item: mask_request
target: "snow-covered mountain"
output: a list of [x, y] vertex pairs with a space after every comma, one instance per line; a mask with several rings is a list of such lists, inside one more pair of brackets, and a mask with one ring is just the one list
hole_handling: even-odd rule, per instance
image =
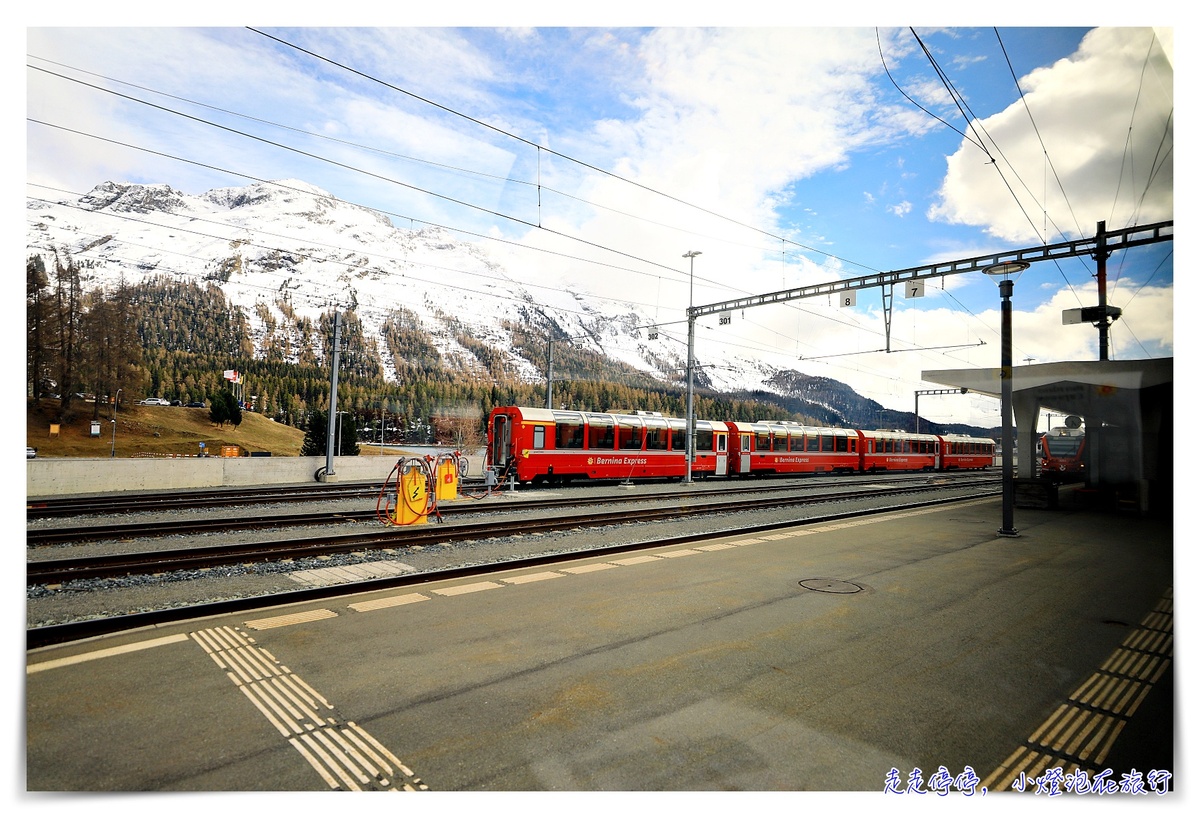
[[[506, 320], [583, 337], [578, 343], [664, 379], [680, 367], [681, 351], [652, 341], [633, 327], [649, 323], [623, 305], [604, 303], [567, 290], [532, 293], [477, 244], [465, 242], [438, 228], [397, 229], [387, 218], [371, 210], [335, 199], [327, 192], [297, 180], [212, 190], [198, 196], [188, 196], [165, 185], [101, 184], [79, 199], [29, 202], [28, 252], [67, 254], [83, 267], [85, 288], [103, 287], [153, 276], [217, 282], [231, 302], [243, 307], [260, 342], [268, 336], [268, 326], [291, 323], [298, 317], [316, 318], [336, 305], [356, 311], [368, 338], [376, 337], [387, 314], [402, 309], [415, 316], [447, 359], [470, 362], [474, 355], [453, 342], [453, 333], [441, 331], [447, 321], [457, 321], [476, 338], [498, 350], [510, 350], [513, 338], [500, 325]], [[511, 361], [525, 379], [540, 380], [545, 375], [524, 358]]]
[[[382, 328], [398, 313], [415, 322], [445, 360], [464, 371], [487, 372], [476, 351], [459, 343], [464, 334], [491, 352], [507, 355], [507, 369], [530, 383], [545, 382], [544, 362], [513, 354], [512, 326], [530, 327], [537, 336], [567, 339], [665, 383], [682, 384], [687, 348], [675, 337], [651, 337], [652, 320], [627, 304], [607, 301], [564, 288], [529, 287], [518, 273], [505, 268], [483, 243], [466, 242], [438, 228], [402, 229], [377, 212], [338, 199], [303, 181], [286, 180], [186, 195], [166, 185], [103, 183], [79, 199], [29, 200], [27, 253], [68, 256], [81, 266], [85, 288], [107, 287], [155, 276], [218, 284], [232, 303], [242, 307], [250, 323], [258, 355], [268, 346], [278, 355], [280, 331], [295, 332], [301, 318], [316, 327], [318, 317], [336, 307], [353, 309], [362, 324], [365, 342], [383, 351]], [[695, 383], [726, 392], [761, 392], [819, 403], [807, 375], [731, 355], [724, 361], [700, 361]], [[397, 379], [396, 363], [379, 354], [386, 378]], [[832, 408], [822, 414], [833, 423], [841, 413]]]

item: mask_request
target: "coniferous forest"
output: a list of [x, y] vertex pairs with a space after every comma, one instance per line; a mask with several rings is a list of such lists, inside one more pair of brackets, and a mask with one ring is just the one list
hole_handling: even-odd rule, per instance
[[[284, 300], [273, 304], [278, 314], [260, 305], [254, 318], [228, 300], [214, 281], [200, 283], [161, 278], [85, 292], [86, 269], [72, 260], [37, 256], [27, 258], [27, 394], [31, 399], [58, 396], [62, 421], [86, 413], [96, 417], [115, 395], [123, 405], [150, 397], [206, 406], [231, 389], [244, 409], [299, 428], [307, 428], [313, 415], [329, 411], [335, 314], [331, 311], [314, 320], [295, 314]], [[511, 357], [472, 337], [465, 327], [447, 320], [457, 348], [468, 352], [472, 360], [447, 359], [415, 316], [401, 309], [388, 316], [379, 337], [367, 338], [353, 310], [341, 312], [337, 405], [363, 440], [391, 443], [432, 443], [452, 432], [460, 441], [482, 441], [487, 414], [493, 407], [507, 405], [546, 406], [546, 384], [521, 381], [511, 369]], [[561, 342], [553, 345], [553, 405], [584, 411], [646, 410], [683, 417], [686, 404], [684, 383], [668, 384], [590, 351]], [[824, 426], [828, 421], [785, 408], [772, 396], [727, 396], [705, 389], [702, 374], [696, 378], [695, 417], [743, 420], [788, 419]], [[547, 350], [546, 330], [511, 326], [514, 352], [544, 371]], [[239, 374], [236, 382], [225, 377], [230, 370]]]

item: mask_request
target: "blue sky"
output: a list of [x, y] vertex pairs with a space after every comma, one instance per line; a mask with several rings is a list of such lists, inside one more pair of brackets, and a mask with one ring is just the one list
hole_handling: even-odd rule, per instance
[[[809, 284], [1092, 235], [1100, 219], [1113, 228], [1173, 219], [1173, 31], [1128, 24], [1097, 29], [1034, 26], [877, 28], [869, 21], [814, 27], [776, 15], [707, 27], [538, 27], [552, 14], [513, 14], [525, 27], [488, 28], [494, 9], [417, 28], [294, 26], [127, 27], [28, 28], [26, 82], [27, 195], [86, 190], [106, 180], [167, 184], [191, 194], [261, 179], [301, 178], [351, 202], [379, 208], [400, 227], [426, 222], [505, 241], [484, 244], [509, 268], [535, 282], [626, 300], [676, 332], [689, 296], [686, 251], [695, 250], [695, 304], [710, 303]], [[739, 314], [729, 327], [700, 326], [697, 352], [732, 347], [848, 383], [883, 404], [909, 410], [923, 370], [999, 365], [996, 285], [978, 273], [932, 282], [923, 300], [895, 298], [890, 355], [871, 352], [885, 346], [881, 293], [864, 289], [850, 311], [814, 299]], [[1096, 303], [1090, 262], [1036, 264], [1019, 279], [1014, 300], [1015, 360], [1096, 360], [1096, 330], [1061, 326], [1061, 310]], [[1112, 331], [1114, 360], [1173, 355], [1173, 241], [1109, 259], [1110, 301], [1126, 311]], [[984, 423], [996, 407], [980, 397], [967, 406], [921, 407], [937, 419]], [[66, 76], [187, 113], [189, 119], [82, 85]], [[947, 92], [942, 76], [964, 100], [975, 131]], [[986, 153], [963, 136], [985, 134]]]

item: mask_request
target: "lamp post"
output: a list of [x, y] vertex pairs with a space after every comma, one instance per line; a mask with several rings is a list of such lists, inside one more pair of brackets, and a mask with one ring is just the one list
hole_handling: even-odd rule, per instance
[[113, 413], [111, 418], [112, 430], [112, 447], [110, 457], [115, 458], [115, 443], [116, 421], [117, 406], [119, 402], [119, 397], [122, 390], [118, 389], [114, 398], [113, 407]]
[[1002, 302], [1001, 319], [1001, 347], [1002, 457], [1002, 527], [997, 531], [1001, 536], [1015, 537], [1020, 535], [1013, 526], [1013, 513], [1015, 494], [1013, 471], [1013, 441], [1012, 354], [1012, 314], [1011, 299], [1013, 292], [1014, 282], [1011, 277], [1018, 275], [1030, 266], [1025, 262], [1008, 262], [985, 267], [984, 273], [998, 280]]
[[686, 460], [686, 472], [685, 483], [692, 484], [692, 465], [694, 457], [694, 446], [695, 442], [693, 400], [694, 342], [694, 329], [695, 319], [692, 313], [694, 288], [694, 259], [702, 251], [693, 251], [686, 252], [682, 257], [689, 259], [689, 292], [688, 327], [687, 393], [686, 398], [687, 431], [685, 456]]

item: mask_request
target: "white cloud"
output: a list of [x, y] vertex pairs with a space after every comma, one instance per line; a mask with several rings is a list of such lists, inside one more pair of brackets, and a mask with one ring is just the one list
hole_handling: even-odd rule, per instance
[[950, 159], [939, 202], [930, 208], [930, 218], [953, 224], [978, 225], [1005, 242], [1027, 245], [1094, 233], [1097, 221], [1112, 216], [1111, 227], [1149, 223], [1173, 217], [1173, 157], [1172, 150], [1173, 74], [1161, 43], [1150, 28], [1101, 28], [1088, 33], [1075, 56], [1037, 70], [1022, 79], [1025, 99], [977, 124], [986, 132], [988, 152], [998, 162], [993, 167], [979, 148], [966, 142]]

